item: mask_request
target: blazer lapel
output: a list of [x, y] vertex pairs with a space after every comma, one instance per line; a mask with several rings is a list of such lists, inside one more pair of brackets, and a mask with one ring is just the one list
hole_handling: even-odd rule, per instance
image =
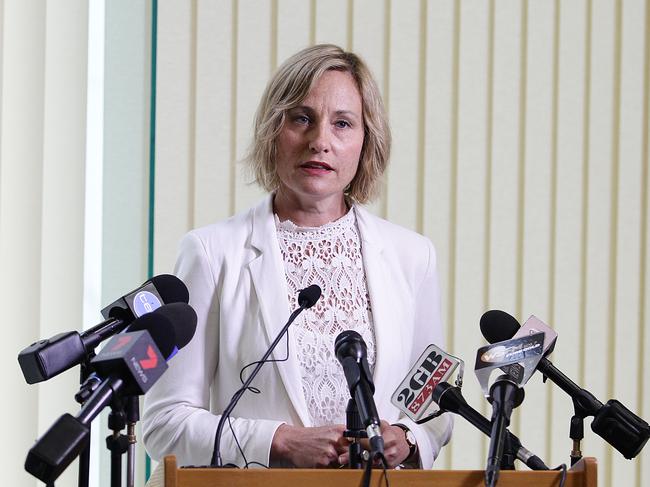
[[[261, 310], [263, 324], [269, 344], [276, 338], [285, 324], [290, 314], [284, 266], [277, 241], [277, 237], [272, 210], [272, 194], [260, 204], [253, 209], [251, 244], [259, 251], [259, 255], [253, 260], [248, 265]], [[311, 423], [301, 383], [301, 377], [296, 355], [296, 344], [290, 327], [288, 332], [289, 348], [289, 355], [288, 360], [275, 364], [286, 390], [287, 394], [304, 426], [310, 426]], [[280, 359], [284, 358], [286, 348], [282, 339], [271, 356], [275, 359]]]
[[377, 218], [361, 207], [356, 206], [358, 223], [362, 244], [362, 252], [374, 325], [376, 344], [376, 361], [374, 369], [374, 381], [376, 388], [374, 396], [376, 405], [379, 412], [389, 411], [391, 407], [390, 398], [394, 389], [399, 383], [402, 378], [397, 376], [400, 370], [393, 365], [405, 361], [407, 357], [400, 331], [400, 312], [405, 304], [400, 300], [400, 296], [395, 292], [400, 286], [393, 286], [396, 276], [391, 273], [391, 259], [383, 245], [375, 220]]

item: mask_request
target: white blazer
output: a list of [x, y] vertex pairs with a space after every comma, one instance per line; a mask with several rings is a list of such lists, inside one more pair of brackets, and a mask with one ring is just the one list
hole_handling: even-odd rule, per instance
[[[145, 396], [143, 418], [144, 444], [154, 460], [173, 453], [181, 465], [210, 463], [219, 416], [240, 384], [239, 373], [243, 366], [260, 359], [287, 320], [290, 312], [284, 267], [278, 243], [272, 209], [272, 195], [255, 207], [222, 222], [191, 231], [182, 240], [175, 272], [186, 284], [190, 293], [190, 302], [199, 317], [193, 340], [171, 360], [169, 369]], [[390, 397], [417, 358], [430, 343], [443, 344], [435, 249], [427, 238], [377, 217], [355, 204], [376, 339], [376, 361], [374, 370], [375, 400], [380, 417], [390, 423], [401, 422], [415, 433], [424, 469], [431, 468], [435, 457], [451, 435], [452, 421], [448, 413], [422, 426], [414, 424], [390, 403]], [[299, 426], [311, 426], [308, 410], [303, 393], [295, 343], [290, 328], [288, 338], [289, 353], [286, 361], [265, 364], [253, 384], [261, 393], [246, 392], [232, 414], [232, 427], [248, 461], [269, 464], [270, 445], [276, 430], [283, 422]], [[243, 466], [244, 462], [227, 422], [221, 441], [222, 460]], [[287, 356], [286, 340], [282, 340], [271, 357], [281, 360]]]

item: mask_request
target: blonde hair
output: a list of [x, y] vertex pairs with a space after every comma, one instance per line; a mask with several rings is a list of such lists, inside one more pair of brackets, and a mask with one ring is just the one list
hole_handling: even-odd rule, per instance
[[307, 96], [313, 86], [326, 71], [333, 70], [349, 72], [355, 81], [361, 95], [364, 127], [364, 139], [357, 172], [346, 191], [346, 196], [356, 202], [366, 203], [377, 197], [382, 176], [387, 166], [390, 153], [391, 139], [390, 129], [384, 107], [378, 87], [367, 66], [357, 55], [330, 44], [321, 44], [304, 49], [292, 56], [283, 63], [269, 82], [260, 101], [255, 119], [253, 141], [246, 159], [257, 183], [266, 190], [271, 192], [278, 189], [280, 182], [276, 171], [277, 153], [277, 139], [285, 121], [287, 111], [299, 105]]

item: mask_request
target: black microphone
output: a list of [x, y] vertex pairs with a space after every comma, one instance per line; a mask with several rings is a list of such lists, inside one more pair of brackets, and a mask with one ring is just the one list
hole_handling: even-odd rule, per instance
[[[196, 313], [190, 305], [183, 303], [169, 303], [159, 308], [138, 318], [127, 328], [126, 332], [131, 332], [147, 330], [158, 347], [161, 353], [167, 362], [182, 348], [190, 342], [196, 330], [197, 318]], [[97, 371], [88, 376], [75, 395], [75, 400], [83, 405], [99, 385], [101, 381]], [[97, 369], [97, 362], [90, 361], [93, 368]]]
[[19, 353], [18, 360], [26, 382], [32, 384], [47, 380], [76, 365], [86, 363], [98, 345], [106, 339], [122, 331], [137, 318], [159, 307], [163, 304], [179, 302], [187, 303], [189, 298], [187, 288], [181, 280], [171, 275], [160, 275], [152, 278], [135, 290], [121, 298], [108, 307], [104, 309], [106, 320], [81, 334], [76, 331], [64, 332], [47, 339], [40, 340], [27, 347]]
[[[487, 436], [491, 436], [491, 425], [490, 421], [469, 405], [463, 396], [460, 388], [453, 386], [446, 382], [440, 382], [435, 387], [432, 394], [433, 400], [442, 410], [454, 413], [459, 415], [468, 421]], [[550, 470], [540, 458], [525, 448], [517, 436], [508, 431], [506, 435], [507, 454], [514, 453], [519, 460], [523, 462], [532, 470]]]
[[298, 303], [301, 309], [306, 309], [311, 308], [318, 300], [321, 295], [321, 288], [317, 285], [313, 284], [303, 289], [299, 292], [298, 299]]
[[314, 284], [300, 291], [298, 297], [299, 308], [293, 311], [288, 320], [277, 336], [271, 344], [261, 359], [257, 362], [255, 367], [241, 387], [233, 395], [230, 401], [221, 416], [216, 430], [211, 466], [218, 467], [222, 467], [222, 461], [220, 451], [220, 442], [225, 422], [246, 390], [248, 390], [250, 385], [281, 339], [285, 334], [291, 324], [302, 311], [311, 307], [317, 302], [321, 295], [321, 288]]
[[[139, 331], [127, 332], [114, 336], [91, 362], [100, 375], [104, 377], [96, 389], [84, 404], [77, 415], [65, 414], [58, 419], [35, 444], [29, 451], [25, 463], [25, 470], [47, 484], [52, 484], [88, 444], [90, 436], [90, 424], [105, 407], [122, 397], [142, 395], [157, 381], [167, 368], [164, 353], [169, 353], [176, 345], [173, 340], [175, 324], [164, 320], [165, 312], [143, 316], [134, 321], [134, 325], [141, 326], [146, 322], [150, 325]], [[153, 340], [150, 329], [157, 338]]]
[[[164, 305], [152, 312], [144, 315], [134, 321], [127, 329], [128, 332], [147, 329], [157, 343], [164, 338], [158, 338], [157, 334], [168, 333], [173, 341], [173, 348], [167, 352], [161, 348], [161, 350], [167, 362], [181, 349], [189, 343], [195, 334], [197, 323], [197, 315], [193, 308], [188, 304], [179, 302]], [[157, 326], [153, 324], [157, 322]]]
[[121, 319], [125, 321], [130, 321], [156, 309], [163, 304], [179, 302], [189, 303], [189, 292], [186, 286], [178, 277], [168, 274], [162, 274], [153, 277], [131, 292], [123, 296], [104, 308], [101, 312], [105, 319], [112, 317]]
[[[590, 416], [596, 417], [591, 425], [592, 430], [620, 452], [627, 459], [632, 459], [638, 455], [650, 437], [650, 427], [648, 423], [627, 408], [617, 400], [611, 399], [604, 405], [594, 395], [571, 380], [553, 365], [551, 361], [544, 357], [539, 362], [536, 367], [544, 376], [552, 381], [572, 398], [576, 412], [576, 416], [583, 418]], [[481, 331], [488, 342], [500, 341], [519, 333], [528, 327], [528, 321], [520, 330], [518, 321], [507, 313], [497, 310], [492, 310], [485, 313], [481, 319]], [[552, 331], [550, 327], [537, 319], [536, 329], [546, 328]]]
[[[541, 332], [501, 342], [480, 348], [477, 353], [475, 367], [475, 373], [483, 389], [485, 395], [492, 404], [492, 426], [486, 466], [485, 480], [486, 486], [491, 487], [495, 485], [498, 479], [503, 453], [507, 429], [513, 409], [522, 403], [524, 395], [522, 387], [533, 373], [537, 364], [542, 357], [545, 333]], [[506, 374], [500, 375], [488, 389], [490, 375], [497, 369], [507, 370]]]
[[502, 460], [507, 429], [510, 423], [510, 419], [513, 409], [517, 407], [523, 402], [524, 396], [524, 391], [508, 374], [504, 374], [498, 377], [490, 389], [490, 401], [492, 405], [492, 410], [490, 440], [486, 465], [486, 471], [485, 478], [486, 486], [491, 487], [496, 485]]
[[351, 397], [355, 400], [361, 420], [366, 429], [371, 449], [371, 455], [383, 454], [384, 444], [380, 429], [380, 422], [373, 396], [375, 389], [367, 359], [367, 347], [360, 334], [352, 330], [347, 330], [340, 333], [335, 340], [335, 354], [342, 366], [350, 392]]

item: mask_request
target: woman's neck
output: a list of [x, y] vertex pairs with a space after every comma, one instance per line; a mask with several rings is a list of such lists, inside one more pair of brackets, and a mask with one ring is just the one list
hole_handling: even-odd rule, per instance
[[343, 194], [338, 197], [315, 201], [304, 201], [299, 198], [291, 197], [280, 191], [274, 197], [273, 205], [274, 211], [277, 214], [280, 221], [290, 220], [295, 224], [302, 227], [317, 227], [336, 220], [345, 215], [349, 211]]

